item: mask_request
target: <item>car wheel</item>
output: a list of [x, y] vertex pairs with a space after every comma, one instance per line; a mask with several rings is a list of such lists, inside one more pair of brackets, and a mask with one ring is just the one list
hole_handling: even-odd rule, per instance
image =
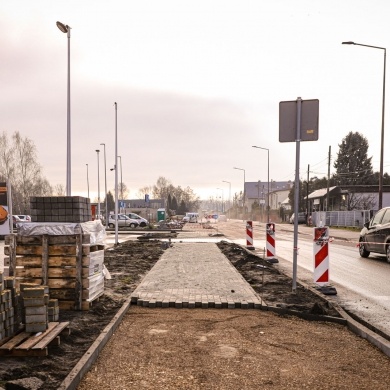
[[135, 228], [137, 225], [133, 223], [132, 222], [129, 226], [132, 228]]
[[108, 226], [110, 227], [108, 228], [113, 228], [116, 226], [112, 223], [111, 222]]
[[[360, 240], [359, 245], [359, 253], [361, 257], [365, 258], [369, 257], [370, 253], [371, 252], [367, 251], [364, 243], [362, 240]], [[390, 250], [388, 248], [387, 252], [388, 252], [390, 252]], [[390, 253], [389, 253], [389, 257], [390, 255]]]
[[145, 227], [146, 225], [146, 223], [145, 222], [141, 222], [140, 225], [140, 227]]
[[390, 243], [387, 243], [386, 248], [386, 258], [387, 262], [389, 262], [390, 264]]

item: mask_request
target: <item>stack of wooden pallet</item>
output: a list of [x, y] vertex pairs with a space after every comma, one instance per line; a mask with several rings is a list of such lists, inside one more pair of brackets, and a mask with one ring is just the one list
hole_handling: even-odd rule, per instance
[[17, 289], [23, 283], [35, 283], [48, 286], [50, 291], [50, 298], [57, 299], [60, 310], [89, 310], [91, 303], [104, 293], [104, 276], [103, 272], [104, 252], [104, 246], [98, 244], [90, 245], [90, 234], [53, 235], [47, 234], [26, 236], [15, 234], [6, 236], [5, 243], [5, 254], [9, 257], [4, 260], [9, 266], [9, 276], [15, 276]]

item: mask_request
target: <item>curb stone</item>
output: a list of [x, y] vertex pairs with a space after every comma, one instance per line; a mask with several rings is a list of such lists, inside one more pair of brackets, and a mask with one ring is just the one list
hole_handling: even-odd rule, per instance
[[124, 303], [121, 308], [111, 321], [105, 328], [100, 335], [86, 352], [64, 380], [58, 388], [58, 390], [75, 390], [84, 376], [86, 374], [97, 359], [101, 350], [103, 349], [121, 322], [124, 316], [129, 309], [131, 302], [129, 297]]

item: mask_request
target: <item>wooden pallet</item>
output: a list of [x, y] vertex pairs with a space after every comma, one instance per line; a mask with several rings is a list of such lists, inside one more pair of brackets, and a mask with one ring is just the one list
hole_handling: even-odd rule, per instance
[[12, 357], [39, 356], [48, 356], [48, 346], [59, 345], [60, 343], [60, 335], [70, 335], [69, 322], [50, 322], [46, 331], [41, 333], [30, 333], [23, 331], [12, 337], [2, 341], [6, 341], [0, 346], [0, 356]]

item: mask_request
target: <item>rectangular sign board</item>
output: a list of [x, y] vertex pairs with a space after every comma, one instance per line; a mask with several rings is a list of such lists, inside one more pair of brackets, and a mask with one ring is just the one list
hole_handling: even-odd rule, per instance
[[0, 182], [0, 235], [6, 235], [10, 234], [10, 226], [9, 217], [10, 219], [8, 204], [7, 183], [5, 182]]
[[[300, 141], [318, 141], [319, 109], [319, 99], [313, 99], [311, 100], [301, 100], [301, 118]], [[297, 141], [297, 100], [295, 101], [283, 101], [279, 103], [279, 142], [293, 142]]]

